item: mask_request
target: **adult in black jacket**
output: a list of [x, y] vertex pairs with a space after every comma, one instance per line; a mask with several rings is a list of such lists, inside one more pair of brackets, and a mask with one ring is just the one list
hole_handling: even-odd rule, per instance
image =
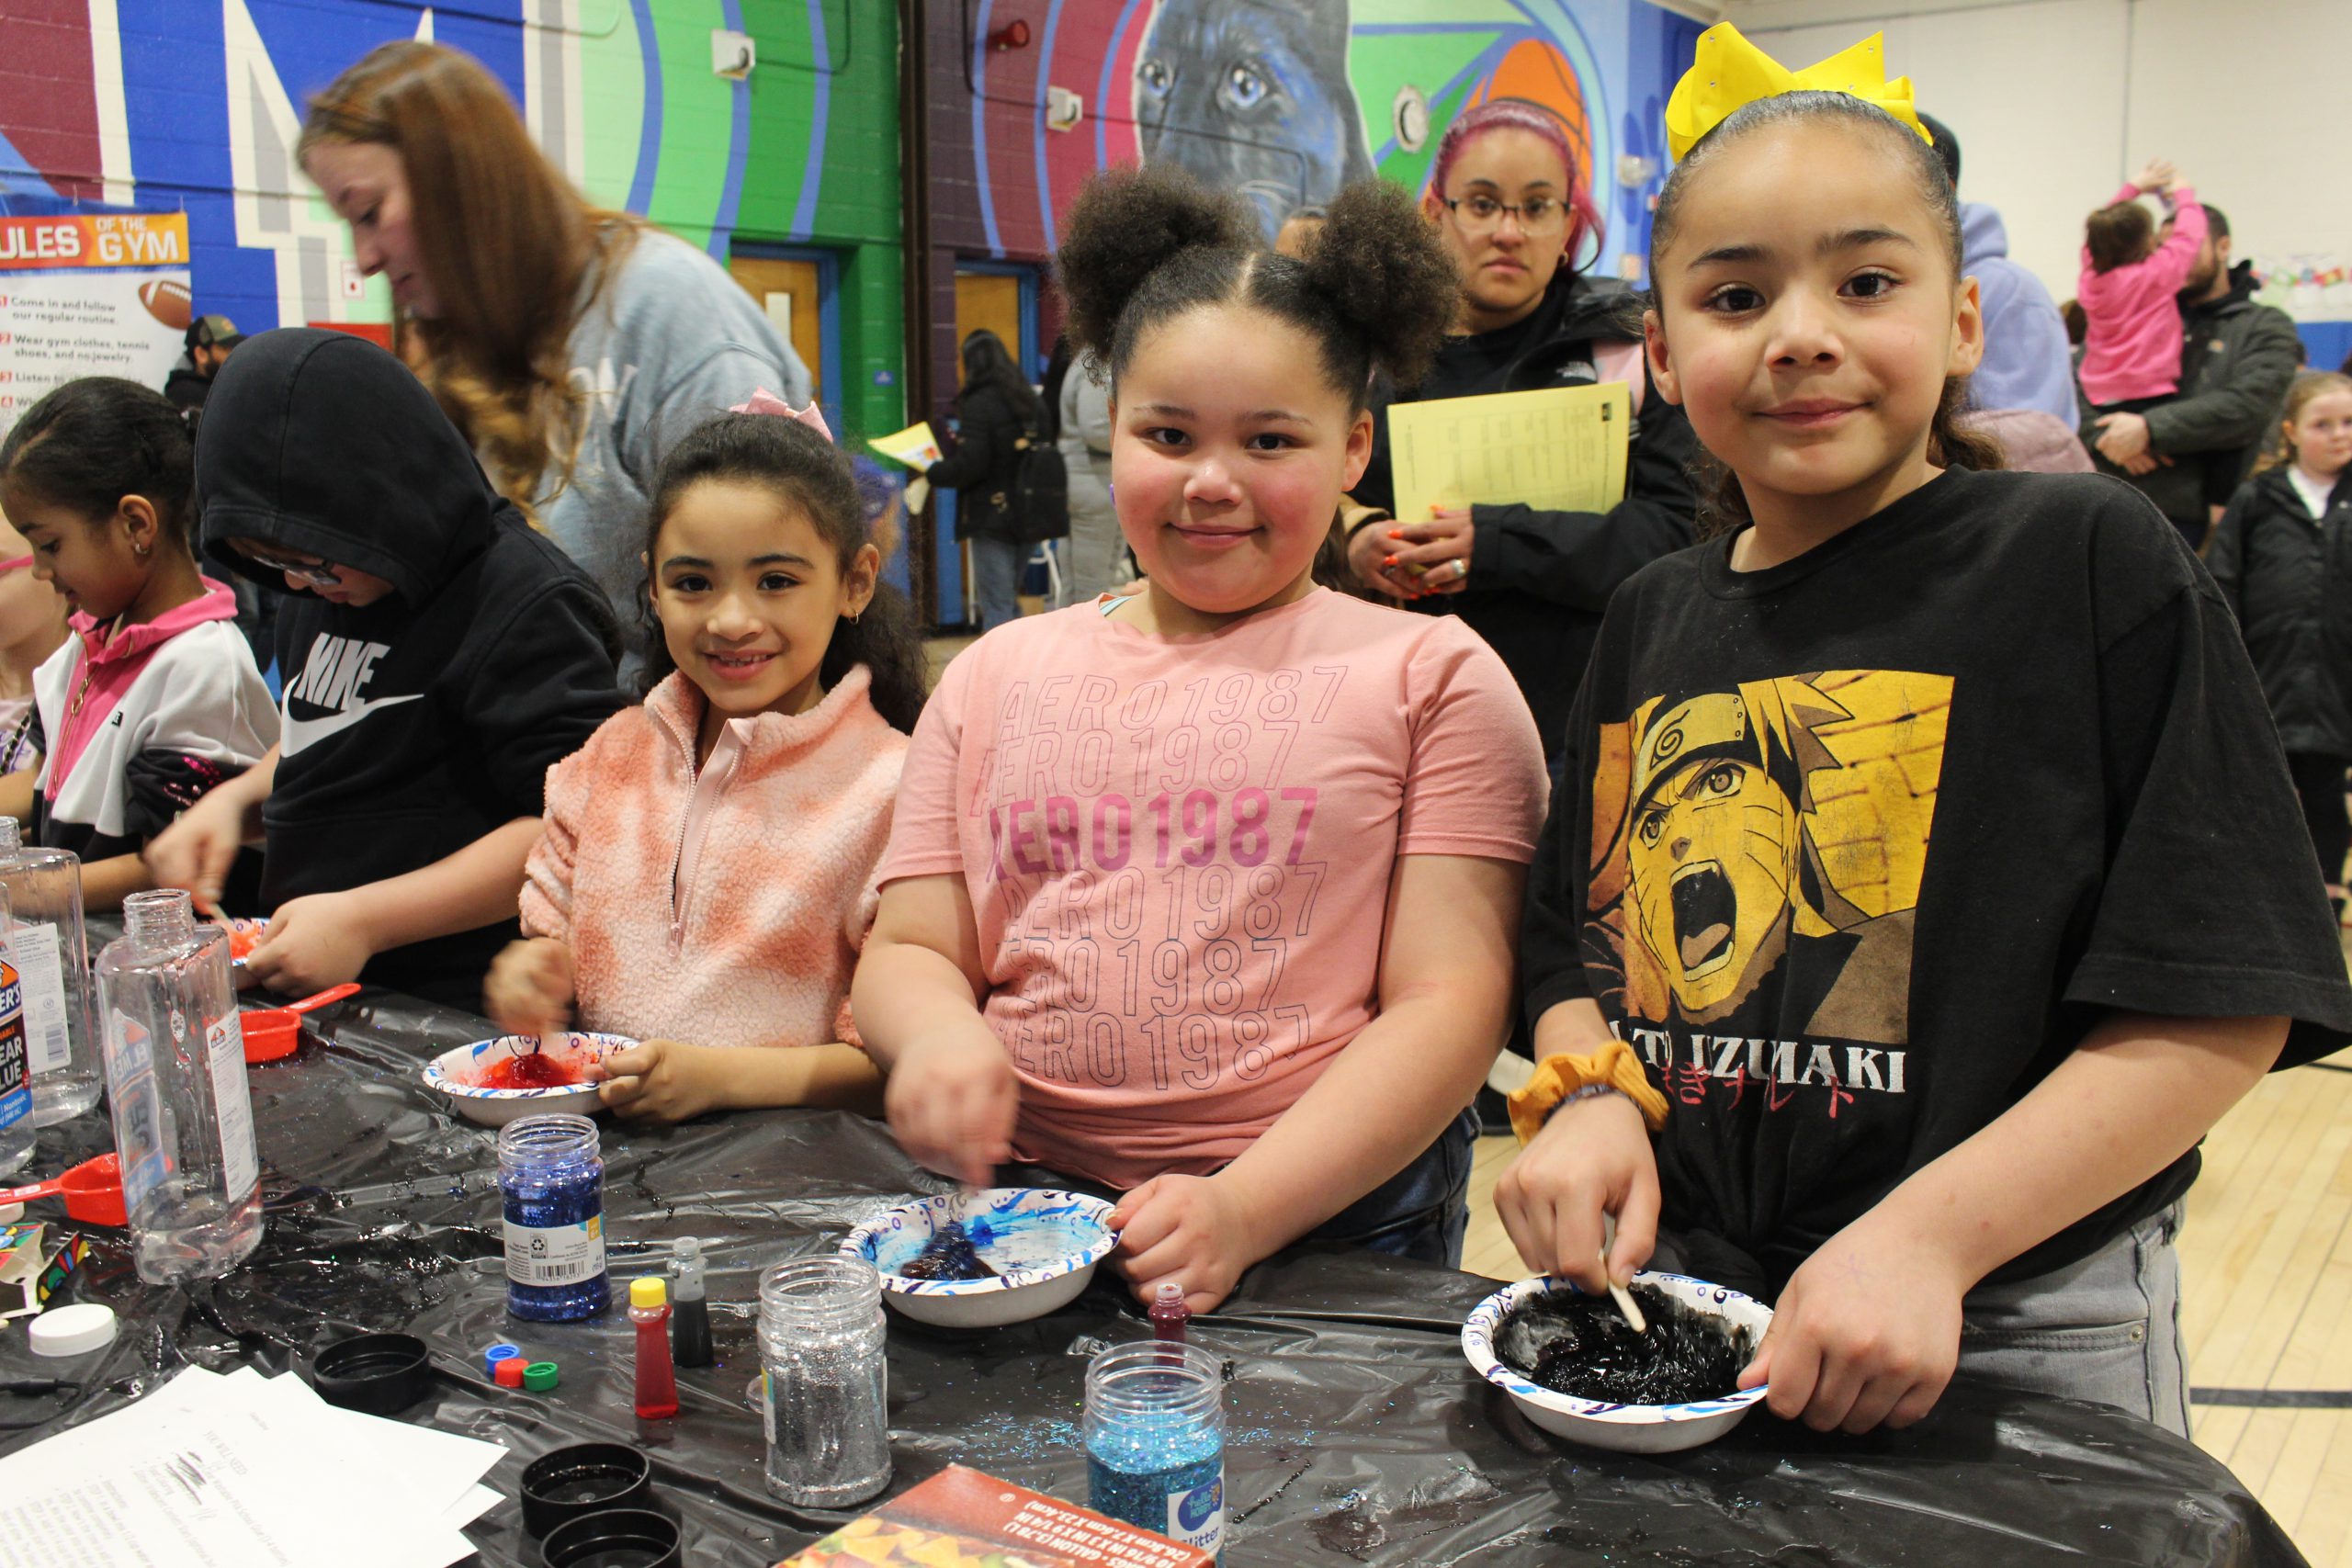
[[2202, 545], [2216, 510], [2228, 502], [2254, 462], [2301, 360], [2300, 340], [2292, 321], [2278, 310], [2255, 303], [2251, 263], [2232, 264], [2229, 220], [2219, 209], [2205, 204], [2210, 235], [2178, 298], [2184, 326], [2182, 367], [2176, 395], [2144, 412], [2096, 415], [2083, 400], [2082, 435], [2101, 471], [2122, 475], [2146, 494], [2195, 547]]
[[[1556, 119], [1541, 107], [1506, 98], [1457, 118], [1440, 144], [1424, 208], [1453, 248], [1465, 280], [1461, 335], [1450, 338], [1423, 383], [1393, 398], [1374, 395], [1374, 454], [1353, 496], [1377, 512], [1351, 531], [1348, 562], [1361, 581], [1427, 612], [1460, 614], [1504, 659], [1533, 711], [1547, 756], [1554, 756], [1611, 593], [1643, 565], [1692, 543], [1697, 498], [1689, 470], [1699, 450], [1687, 418], [1650, 386], [1643, 354], [1639, 300], [1620, 283], [1576, 276], [1569, 265], [1598, 220], [1577, 183], [1566, 141]], [[1522, 504], [1481, 504], [1427, 519], [1385, 520], [1394, 505], [1386, 414], [1389, 403], [1613, 381], [1628, 382], [1634, 409], [1624, 499], [1605, 513], [1545, 512]]]
[[956, 538], [968, 541], [983, 633], [1019, 616], [1017, 595], [1021, 569], [1038, 536], [1019, 512], [1016, 489], [1023, 442], [1044, 435], [1044, 407], [997, 334], [983, 328], [967, 334], [961, 348], [965, 379], [956, 403], [958, 424], [955, 445], [925, 475], [934, 487], [957, 491]]
[[[2352, 845], [2352, 816], [2347, 816], [2344, 783], [2352, 761], [2352, 703], [2342, 666], [2345, 635], [2338, 625], [2352, 615], [2352, 468], [2346, 466], [2346, 447], [2352, 447], [2352, 380], [2331, 372], [2300, 377], [2287, 395], [2284, 459], [2258, 473], [2239, 489], [2213, 532], [2205, 555], [2210, 572], [2236, 616], [2277, 727], [2323, 872], [2340, 909], [2344, 861]], [[2300, 450], [2295, 428], [2312, 412], [2328, 416], [2325, 456]]]
[[250, 965], [273, 988], [305, 991], [354, 977], [473, 1010], [491, 959], [518, 934], [516, 907], [525, 860], [538, 835], [545, 774], [617, 709], [617, 629], [600, 587], [495, 491], [430, 392], [390, 353], [350, 334], [291, 328], [254, 336], [220, 372], [199, 431], [196, 461], [203, 548], [215, 561], [277, 573], [287, 587], [275, 626], [285, 686], [280, 748], [154, 840], [147, 852], [157, 881], [218, 897], [218, 864], [240, 841], [265, 840], [264, 897], [276, 915]]

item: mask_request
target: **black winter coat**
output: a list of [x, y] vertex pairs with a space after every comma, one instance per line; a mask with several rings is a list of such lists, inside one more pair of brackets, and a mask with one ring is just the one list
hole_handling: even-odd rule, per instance
[[2352, 477], [2338, 479], [2323, 517], [2315, 524], [2284, 469], [2272, 469], [2240, 487], [2207, 546], [2207, 566], [2237, 618], [2287, 753], [2352, 758], [2352, 710], [2344, 669], [2345, 640], [2332, 624], [2352, 615]]
[[1040, 432], [1035, 416], [1026, 419], [1001, 388], [986, 385], [966, 389], [958, 397], [955, 448], [932, 466], [926, 476], [935, 488], [953, 488], [958, 494], [955, 534], [958, 539], [989, 538], [1021, 544], [1036, 536], [1015, 513], [1015, 491], [1023, 436]]
[[[1474, 537], [1468, 584], [1461, 593], [1426, 597], [1409, 607], [1427, 613], [1457, 613], [1493, 647], [1511, 671], [1534, 715], [1547, 758], [1555, 756], [1608, 602], [1618, 586], [1646, 564], [1692, 544], [1698, 500], [1690, 471], [1700, 450], [1688, 419], [1650, 384], [1642, 388], [1629, 446], [1626, 497], [1605, 513], [1550, 512], [1518, 504], [1476, 504], [1472, 509]], [[1548, 291], [1519, 353], [1501, 371], [1446, 389], [1445, 396], [1468, 396], [1589, 383], [1596, 378], [1591, 357], [1594, 343], [1640, 343], [1639, 315], [1623, 284], [1578, 276]], [[1418, 400], [1420, 392], [1384, 397], [1385, 384], [1374, 392], [1375, 446], [1354, 498], [1387, 512], [1394, 506], [1386, 413], [1389, 403]], [[1430, 382], [1444, 383], [1444, 358], [1465, 345], [1450, 344]]]

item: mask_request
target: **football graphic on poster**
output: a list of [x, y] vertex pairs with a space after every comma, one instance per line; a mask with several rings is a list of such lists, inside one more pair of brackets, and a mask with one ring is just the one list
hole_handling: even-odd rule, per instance
[[174, 278], [151, 278], [139, 286], [138, 297], [150, 314], [159, 322], [175, 333], [185, 332], [193, 321], [192, 295], [188, 285]]

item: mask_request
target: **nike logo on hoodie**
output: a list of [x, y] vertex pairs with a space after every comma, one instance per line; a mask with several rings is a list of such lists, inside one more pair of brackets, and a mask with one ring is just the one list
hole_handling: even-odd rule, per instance
[[[300, 674], [285, 691], [282, 705], [280, 756], [290, 756], [362, 721], [379, 710], [418, 700], [419, 694], [369, 699], [363, 694], [378, 660], [389, 650], [389, 646], [321, 633], [315, 637]], [[321, 716], [306, 718], [296, 716], [293, 704], [299, 699], [314, 707], [332, 710]]]

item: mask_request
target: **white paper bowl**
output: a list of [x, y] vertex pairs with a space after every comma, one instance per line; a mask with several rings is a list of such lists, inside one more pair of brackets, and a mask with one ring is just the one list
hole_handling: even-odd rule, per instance
[[[1092, 1196], [1055, 1190], [991, 1188], [963, 1196], [944, 1195], [889, 1209], [856, 1227], [838, 1250], [873, 1265], [880, 1275], [886, 1301], [912, 1321], [950, 1327], [995, 1326], [1038, 1317], [1069, 1303], [1085, 1288], [1098, 1263], [1114, 1248], [1118, 1236], [1107, 1224], [1114, 1205]], [[1000, 1271], [996, 1278], [970, 1280], [925, 1280], [906, 1279], [896, 1271], [915, 1258], [940, 1228], [960, 1217], [983, 1260]]]
[[[541, 1044], [537, 1036], [502, 1036], [447, 1051], [425, 1066], [422, 1075], [427, 1087], [448, 1098], [461, 1116], [485, 1126], [501, 1126], [524, 1115], [566, 1113], [594, 1116], [601, 1108], [598, 1084], [503, 1089], [474, 1088], [464, 1082], [497, 1058], [530, 1054]], [[638, 1043], [616, 1034], [564, 1032], [554, 1038], [599, 1060]]]
[[[1464, 1353], [1477, 1374], [1504, 1390], [1530, 1420], [1547, 1432], [1592, 1448], [1643, 1453], [1672, 1452], [1700, 1446], [1727, 1434], [1766, 1395], [1768, 1384], [1719, 1399], [1665, 1405], [1612, 1404], [1563, 1394], [1535, 1384], [1498, 1359], [1493, 1342], [1504, 1321], [1524, 1302], [1552, 1292], [1581, 1293], [1565, 1279], [1535, 1278], [1516, 1282], [1486, 1298], [1472, 1311], [1461, 1333]], [[1759, 1343], [1772, 1315], [1771, 1309], [1746, 1295], [1708, 1282], [1669, 1273], [1642, 1272], [1634, 1282], [1654, 1287], [1672, 1299], [1748, 1332]]]

